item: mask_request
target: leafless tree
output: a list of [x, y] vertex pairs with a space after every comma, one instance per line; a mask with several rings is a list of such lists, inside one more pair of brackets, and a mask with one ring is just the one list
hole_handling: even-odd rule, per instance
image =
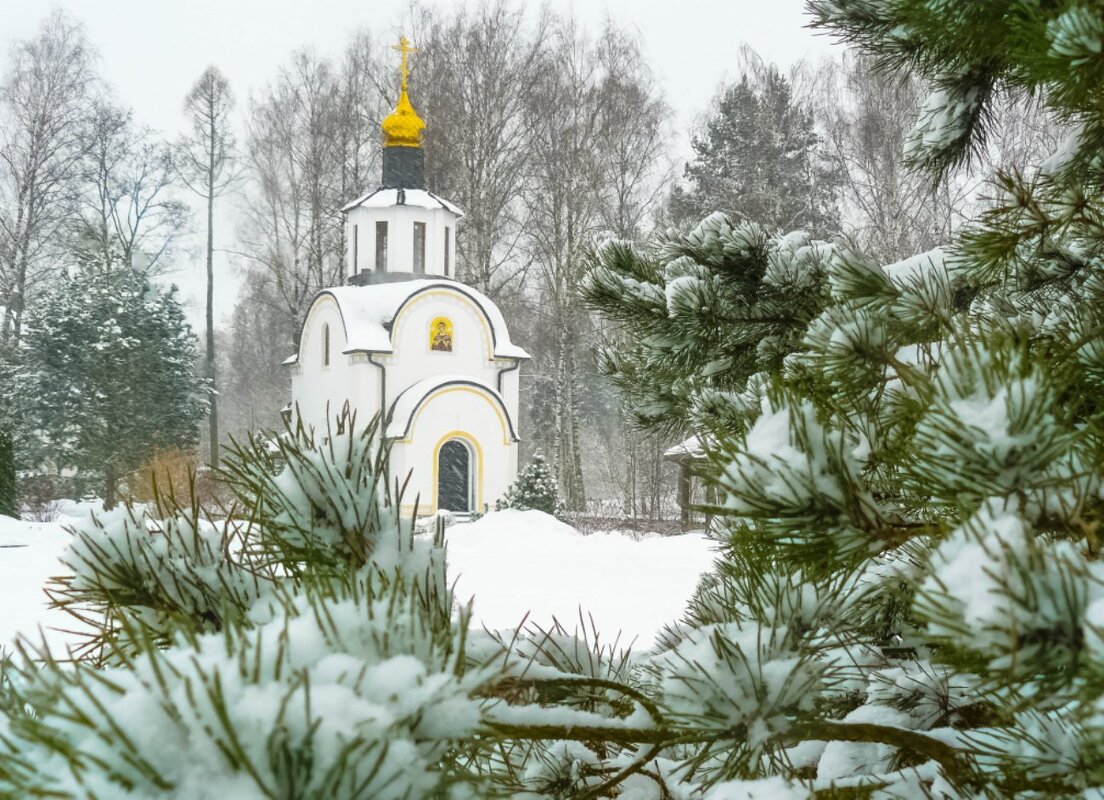
[[228, 81], [215, 66], [208, 66], [185, 97], [184, 107], [192, 127], [179, 146], [181, 175], [187, 186], [206, 202], [207, 219], [206, 256], [206, 374], [211, 386], [209, 422], [209, 458], [213, 465], [218, 465], [219, 437], [216, 346], [214, 328], [214, 202], [231, 187], [237, 176], [235, 170], [235, 146], [231, 118], [234, 100]]
[[[601, 124], [597, 154], [603, 179], [602, 202], [599, 207], [604, 233], [618, 239], [639, 240], [647, 237], [663, 198], [674, 177], [674, 163], [671, 154], [671, 111], [655, 87], [655, 80], [636, 40], [625, 31], [608, 24], [596, 44], [603, 77], [600, 94]], [[656, 435], [633, 430], [626, 424], [627, 414], [620, 413], [611, 424], [598, 427], [604, 454], [596, 460], [606, 463], [614, 485], [620, 489], [623, 512], [634, 517], [643, 514], [654, 518], [658, 513], [667, 470], [662, 458], [667, 443]], [[600, 335], [607, 338], [619, 335], [614, 330], [601, 330]]]
[[656, 88], [656, 80], [642, 54], [639, 42], [623, 30], [608, 24], [595, 45], [602, 76], [599, 100], [602, 124], [599, 130], [597, 154], [604, 184], [601, 208], [603, 225], [612, 236], [628, 240], [637, 239], [649, 235], [648, 227], [674, 174], [674, 163], [671, 157], [671, 110]]
[[331, 64], [308, 51], [298, 52], [262, 96], [251, 104], [248, 132], [249, 180], [242, 234], [251, 268], [266, 276], [272, 298], [279, 303], [291, 330], [298, 330], [311, 298], [319, 289], [342, 282], [344, 245], [341, 208], [345, 202], [339, 134], [341, 84]]
[[532, 378], [551, 385], [537, 388], [542, 398], [551, 401], [551, 456], [569, 509], [582, 511], [586, 502], [582, 467], [580, 414], [582, 389], [579, 373], [579, 343], [587, 319], [577, 300], [585, 250], [599, 230], [601, 178], [595, 147], [600, 129], [598, 67], [592, 43], [586, 40], [572, 22], [558, 22], [537, 68], [534, 91], [529, 95], [526, 112], [530, 164], [525, 201], [530, 213], [526, 238], [540, 284], [540, 311], [547, 354], [538, 352], [538, 373]]
[[831, 157], [839, 170], [844, 229], [862, 249], [889, 263], [949, 242], [955, 230], [978, 211], [996, 167], [1011, 165], [1024, 169], [1051, 151], [1061, 138], [1062, 128], [1037, 105], [1028, 100], [1008, 100], [995, 111], [1001, 117], [985, 147], [972, 162], [935, 184], [926, 176], [909, 170], [904, 163], [905, 144], [928, 90], [919, 79], [906, 74], [879, 71], [865, 58], [847, 53], [841, 60], [799, 67], [795, 83], [815, 107]]
[[948, 239], [965, 198], [963, 188], [947, 180], [933, 186], [928, 178], [909, 171], [903, 162], [905, 142], [913, 126], [925, 89], [912, 75], [878, 72], [863, 58], [847, 54], [840, 62], [826, 62], [815, 69], [816, 78], [804, 82], [824, 131], [825, 146], [839, 173], [843, 227], [863, 250], [889, 262], [937, 247]]
[[341, 159], [340, 191], [344, 201], [350, 201], [378, 184], [381, 152], [380, 122], [393, 105], [394, 97], [390, 97], [395, 88], [384, 79], [394, 74], [381, 56], [381, 49], [367, 30], [355, 34], [345, 50], [339, 69], [339, 100], [335, 108], [336, 147]]
[[47, 276], [63, 239], [60, 232], [71, 220], [77, 199], [78, 165], [87, 148], [83, 125], [88, 116], [94, 82], [93, 55], [82, 28], [59, 11], [50, 15], [32, 39], [14, 44], [0, 91], [0, 305], [3, 309], [0, 324], [0, 353], [14, 346], [20, 339], [23, 312], [35, 285]]
[[611, 26], [596, 41], [582, 34], [571, 19], [563, 19], [553, 26], [535, 73], [534, 90], [528, 95], [525, 116], [529, 158], [524, 200], [529, 212], [526, 241], [533, 262], [540, 302], [535, 317], [542, 326], [532, 383], [536, 402], [550, 403], [551, 407], [534, 415], [547, 417], [549, 442], [544, 443], [552, 455], [568, 507], [581, 510], [586, 504], [583, 467], [584, 414], [596, 382], [587, 352], [596, 327], [579, 300], [579, 285], [587, 251], [599, 235], [641, 236], [657, 200], [664, 172], [653, 165], [665, 161], [663, 130], [668, 114], [647, 73], [636, 42]]
[[82, 201], [75, 234], [80, 247], [92, 247], [105, 252], [117, 249], [126, 264], [151, 272], [171, 268], [173, 249], [187, 222], [187, 206], [174, 195], [176, 176], [171, 148], [148, 129], [135, 126], [132, 113], [104, 100], [98, 100], [86, 124], [88, 149], [81, 166]]
[[261, 429], [279, 429], [282, 398], [288, 398], [291, 377], [281, 364], [292, 351], [287, 344], [297, 332], [288, 328], [288, 320], [281, 307], [269, 293], [271, 284], [262, 273], [255, 272], [247, 276], [230, 321], [229, 329], [222, 333], [225, 340], [219, 347], [220, 363], [225, 375], [222, 408], [224, 431], [236, 436]]
[[488, 0], [447, 15], [421, 7], [414, 11], [414, 29], [419, 47], [413, 79], [418, 104], [432, 124], [427, 129], [427, 174], [435, 190], [449, 195], [467, 214], [457, 240], [460, 277], [500, 302], [511, 304], [523, 282], [528, 265], [522, 235], [529, 215], [522, 200], [529, 154], [525, 125], [526, 108], [549, 31], [550, 19], [545, 12], [528, 22], [524, 10], [504, 0]]

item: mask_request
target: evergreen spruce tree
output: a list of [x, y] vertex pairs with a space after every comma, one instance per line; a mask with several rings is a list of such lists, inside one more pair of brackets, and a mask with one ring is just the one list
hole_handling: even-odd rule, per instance
[[542, 452], [538, 450], [527, 465], [521, 470], [513, 484], [509, 487], [503, 498], [496, 502], [496, 510], [512, 509], [525, 510], [538, 510], [550, 514], [557, 514], [561, 509], [556, 479], [548, 465]]
[[671, 211], [676, 220], [695, 220], [717, 210], [759, 223], [772, 232], [803, 229], [822, 237], [836, 231], [839, 222], [835, 191], [838, 180], [828, 159], [823, 156], [811, 109], [796, 102], [789, 82], [774, 66], [764, 66], [724, 90], [702, 133], [691, 140], [694, 157], [684, 168], [689, 187], [675, 189], [670, 200]]
[[19, 438], [23, 462], [32, 466], [51, 465], [58, 470], [72, 468], [102, 481], [108, 508], [116, 502], [118, 483], [159, 450], [195, 446], [197, 425], [204, 412], [201, 381], [195, 377], [196, 342], [173, 291], [159, 292], [144, 276], [115, 258], [97, 253], [82, 255], [73, 274], [63, 277], [28, 313], [15, 386], [16, 406], [21, 409]]

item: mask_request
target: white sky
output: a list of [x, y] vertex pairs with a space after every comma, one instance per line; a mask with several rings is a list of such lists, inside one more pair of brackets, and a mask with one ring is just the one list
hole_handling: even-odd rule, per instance
[[[42, 18], [59, 5], [84, 24], [100, 56], [100, 74], [114, 89], [119, 101], [134, 109], [137, 120], [160, 130], [170, 139], [183, 127], [182, 98], [207, 64], [216, 63], [229, 79], [241, 106], [272, 77], [293, 50], [308, 46], [320, 53], [338, 55], [355, 29], [398, 32], [406, 5], [375, 0], [63, 0], [60, 4], [35, 0], [0, 0], [0, 63], [5, 62], [11, 41], [33, 36]], [[573, 7], [579, 20], [595, 30], [606, 16], [638, 33], [648, 59], [677, 117], [678, 152], [685, 152], [689, 129], [696, 116], [705, 110], [720, 83], [737, 75], [739, 45], [748, 43], [766, 59], [785, 67], [805, 57], [819, 58], [837, 49], [824, 37], [807, 30], [802, 0], [574, 0]], [[198, 239], [195, 259], [186, 259], [172, 278], [189, 298], [202, 297], [203, 271]], [[224, 317], [232, 310], [235, 291], [217, 291], [218, 317]], [[231, 244], [220, 235], [217, 245]]]

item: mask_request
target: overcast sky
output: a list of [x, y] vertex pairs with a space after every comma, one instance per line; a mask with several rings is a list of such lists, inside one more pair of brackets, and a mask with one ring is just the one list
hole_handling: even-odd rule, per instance
[[[228, 77], [242, 105], [269, 80], [293, 50], [309, 46], [321, 54], [338, 54], [355, 29], [399, 33], [405, 4], [378, 0], [65, 0], [56, 4], [39, 0], [0, 0], [3, 61], [12, 41], [31, 36], [50, 9], [59, 5], [83, 23], [100, 55], [100, 74], [114, 89], [119, 101], [135, 110], [136, 118], [173, 138], [182, 127], [181, 100], [206, 65], [215, 63]], [[648, 59], [676, 115], [680, 153], [694, 118], [706, 109], [720, 82], [736, 76], [739, 45], [748, 43], [765, 58], [786, 67], [803, 58], [820, 58], [838, 49], [825, 38], [807, 30], [802, 0], [574, 0], [572, 7], [581, 21], [595, 30], [607, 16], [638, 33]], [[199, 297], [203, 270], [198, 258], [173, 276], [187, 295]], [[221, 292], [220, 317], [232, 309], [234, 292]]]

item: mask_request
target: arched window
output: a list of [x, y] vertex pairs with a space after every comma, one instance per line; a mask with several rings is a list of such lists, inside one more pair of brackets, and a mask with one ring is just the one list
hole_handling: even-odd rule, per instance
[[323, 366], [330, 366], [330, 329], [328, 324], [324, 324], [322, 330], [323, 345], [322, 360]]
[[413, 222], [413, 264], [415, 273], [425, 273], [426, 236], [426, 224], [423, 222]]

